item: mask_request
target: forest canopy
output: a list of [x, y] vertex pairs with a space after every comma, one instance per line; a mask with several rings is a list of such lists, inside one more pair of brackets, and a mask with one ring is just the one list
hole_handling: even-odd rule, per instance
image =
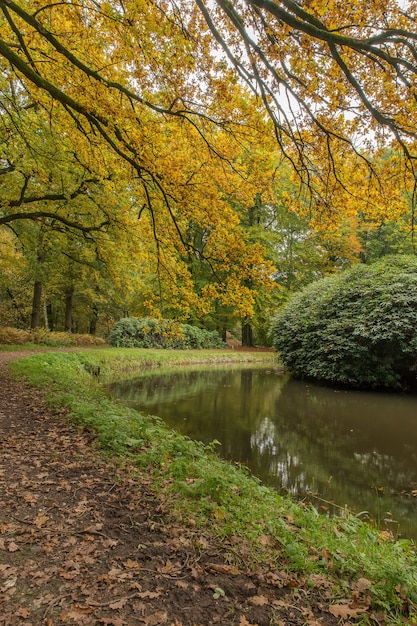
[[[35, 0], [0, 0], [0, 97], [1, 149], [0, 174], [3, 184], [0, 213], [0, 234], [4, 255], [18, 255], [34, 283], [44, 287], [52, 267], [55, 281], [47, 288], [70, 297], [89, 269], [90, 292], [84, 295], [94, 309], [106, 300], [129, 300], [127, 313], [174, 315], [198, 317], [214, 311], [226, 317], [232, 312], [242, 319], [254, 316], [258, 291], [265, 294], [275, 287], [273, 254], [268, 254], [265, 236], [254, 236], [256, 226], [270, 223], [271, 207], [284, 206], [314, 220], [312, 225], [330, 232], [360, 215], [378, 222], [410, 212], [410, 224], [414, 228], [417, 38], [415, 23], [417, 3], [376, 0], [372, 3], [310, 0], [304, 2], [260, 0], [243, 1], [163, 0], [85, 0], [50, 2]], [[56, 263], [63, 250], [68, 267], [61, 275]], [[111, 295], [103, 289], [103, 275], [111, 286]]]

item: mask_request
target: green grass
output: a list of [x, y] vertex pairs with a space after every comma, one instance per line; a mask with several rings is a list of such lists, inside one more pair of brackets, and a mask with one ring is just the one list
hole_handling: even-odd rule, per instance
[[[187, 363], [227, 362], [252, 359], [258, 361], [277, 358], [270, 353], [233, 353], [225, 351], [180, 351], [109, 349], [74, 353], [44, 353], [21, 359], [10, 366], [16, 375], [45, 390], [52, 405], [68, 407], [74, 422], [96, 430], [100, 448], [138, 468], [138, 480], [142, 471], [152, 478], [153, 487], [163, 501], [167, 502], [177, 522], [214, 533], [228, 544], [230, 538], [238, 536], [248, 547], [248, 557], [254, 569], [260, 561], [307, 577], [317, 573], [325, 575], [332, 581], [334, 598], [348, 598], [351, 582], [362, 577], [370, 580], [373, 608], [387, 612], [390, 616], [386, 624], [400, 624], [402, 611], [406, 603], [415, 614], [417, 599], [417, 552], [413, 542], [387, 540], [374, 529], [346, 511], [341, 517], [329, 518], [318, 514], [314, 508], [295, 503], [290, 497], [284, 497], [264, 486], [243, 468], [222, 460], [211, 451], [216, 445], [204, 446], [166, 428], [160, 419], [147, 417], [111, 400], [95, 377], [88, 373], [87, 366], [99, 366], [101, 383], [135, 375], [148, 368], [183, 365]], [[412, 624], [414, 618], [409, 614], [407, 623]]]
[[23, 344], [0, 344], [0, 352], [26, 351], [38, 351], [43, 349], [46, 347], [39, 344], [30, 342], [26, 342]]

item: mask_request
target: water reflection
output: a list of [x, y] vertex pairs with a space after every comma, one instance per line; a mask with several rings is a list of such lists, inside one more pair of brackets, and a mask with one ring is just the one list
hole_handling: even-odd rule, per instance
[[[334, 509], [330, 502], [342, 507], [346, 505], [357, 512], [367, 511], [376, 521], [397, 520], [401, 535], [417, 538], [417, 397], [392, 394], [338, 391], [284, 378], [269, 368], [245, 368], [185, 370], [162, 374], [158, 373], [111, 386], [112, 394], [144, 413], [158, 415], [171, 427], [190, 437], [208, 443], [216, 438], [222, 443], [219, 451], [225, 458], [245, 464], [266, 483], [278, 489], [284, 489], [298, 496], [316, 493], [318, 506]], [[398, 524], [388, 521], [394, 531]]]

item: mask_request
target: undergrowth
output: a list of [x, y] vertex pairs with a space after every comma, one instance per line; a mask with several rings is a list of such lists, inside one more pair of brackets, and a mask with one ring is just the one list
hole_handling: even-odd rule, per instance
[[213, 353], [185, 353], [137, 350], [104, 350], [69, 354], [46, 353], [25, 358], [11, 364], [15, 374], [44, 389], [51, 405], [69, 408], [71, 417], [76, 423], [96, 431], [99, 447], [137, 468], [151, 477], [154, 489], [181, 523], [195, 525], [226, 539], [236, 537], [250, 546], [247, 556], [255, 569], [257, 562], [264, 561], [279, 569], [285, 568], [306, 577], [316, 574], [326, 575], [332, 582], [335, 594], [344, 597], [354, 581], [363, 578], [370, 580], [373, 607], [390, 615], [386, 624], [401, 624], [403, 609], [407, 605], [409, 624], [413, 623], [417, 601], [417, 556], [414, 542], [403, 540], [394, 542], [348, 512], [339, 518], [319, 515], [313, 507], [296, 503], [288, 496], [282, 496], [263, 485], [243, 468], [222, 460], [214, 453], [215, 443], [206, 446], [168, 429], [159, 418], [146, 417], [108, 398], [98, 378], [89, 372], [93, 371], [108, 383], [113, 378], [145, 368], [202, 360], [249, 359], [274, 358], [270, 355]]
[[53, 332], [40, 328], [32, 330], [26, 330], [9, 327], [0, 327], [0, 350], [21, 349], [31, 349], [41, 346], [58, 347], [106, 345], [106, 341], [102, 338], [87, 334], [82, 334], [63, 332]]

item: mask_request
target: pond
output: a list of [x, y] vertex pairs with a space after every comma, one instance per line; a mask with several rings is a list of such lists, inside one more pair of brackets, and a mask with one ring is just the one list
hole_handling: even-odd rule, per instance
[[161, 416], [168, 426], [190, 437], [207, 443], [217, 440], [221, 443], [217, 450], [224, 458], [248, 466], [254, 475], [281, 492], [289, 492], [297, 497], [311, 500], [322, 512], [333, 513], [346, 506], [353, 511], [400, 536], [417, 539], [417, 396], [370, 392], [337, 390], [287, 378], [270, 368], [232, 366], [227, 368], [196, 369], [192, 368], [167, 372], [153, 372], [132, 381], [113, 384], [110, 388], [112, 395], [144, 414]]

